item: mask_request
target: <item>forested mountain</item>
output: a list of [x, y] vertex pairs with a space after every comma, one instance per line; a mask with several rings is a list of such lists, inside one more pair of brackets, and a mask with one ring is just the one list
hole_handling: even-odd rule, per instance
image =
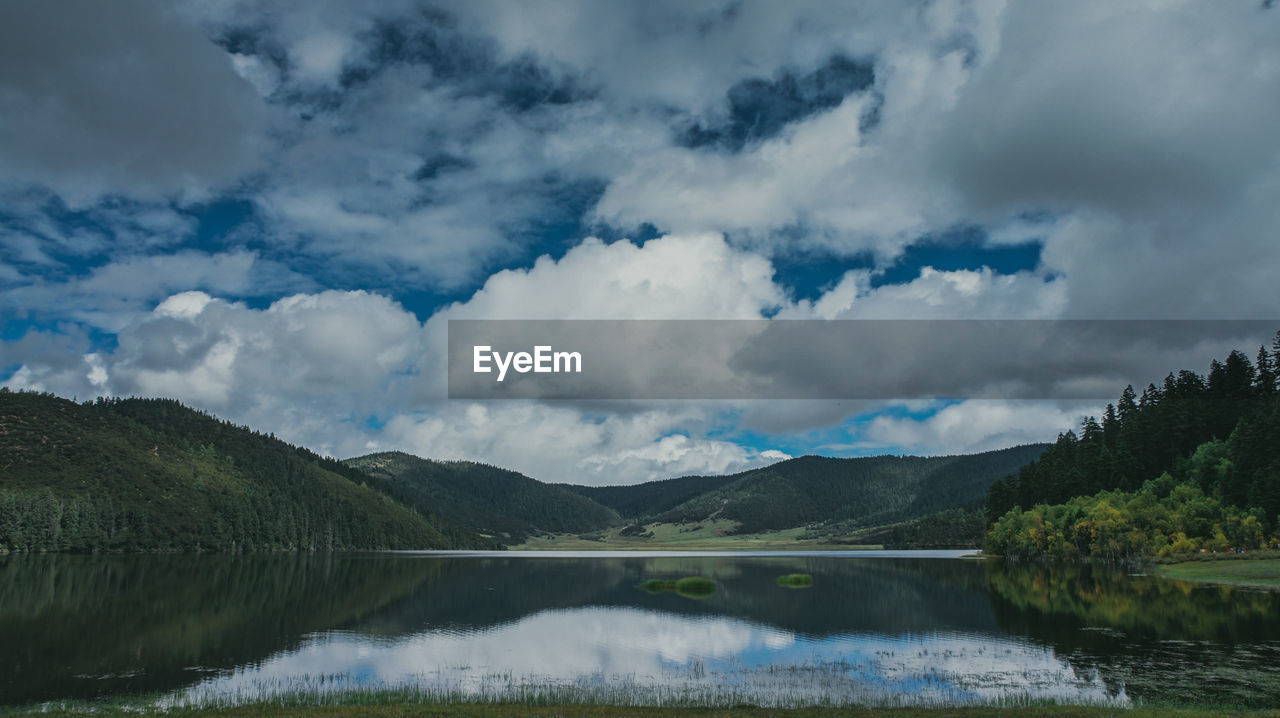
[[717, 489], [737, 479], [740, 475], [690, 476], [652, 481], [634, 485], [593, 487], [567, 484], [559, 484], [562, 488], [577, 493], [613, 510], [623, 517], [636, 518], [656, 516], [700, 495]]
[[[1131, 385], [1125, 389], [1116, 405], [1108, 405], [1101, 422], [1091, 416], [1083, 422], [1080, 434], [1066, 432], [1040, 459], [992, 485], [987, 500], [987, 519], [996, 523], [989, 542], [995, 550], [1022, 555], [1094, 555], [1116, 559], [1138, 553], [1181, 552], [1204, 547], [1257, 547], [1280, 532], [1280, 396], [1277, 390], [1277, 355], [1262, 347], [1254, 363], [1241, 351], [1234, 351], [1223, 361], [1212, 361], [1207, 378], [1186, 369], [1167, 376], [1160, 387], [1151, 384], [1138, 396]], [[1280, 353], [1280, 332], [1273, 349]]]
[[376, 489], [377, 479], [269, 436], [224, 422], [170, 400], [100, 400], [82, 405], [53, 395], [0, 390], [0, 550], [194, 550], [432, 548], [486, 546], [490, 543], [456, 524], [404, 506]]
[[620, 522], [618, 514], [590, 499], [559, 486], [546, 484], [513, 471], [468, 461], [434, 461], [399, 452], [384, 452], [346, 460], [348, 465], [383, 481], [386, 491], [409, 506], [433, 508], [475, 530], [506, 542], [518, 542], [535, 533], [574, 533], [600, 530]]
[[568, 487], [605, 503], [633, 522], [693, 523], [720, 518], [737, 521], [739, 534], [817, 524], [823, 533], [845, 533], [859, 528], [894, 523], [960, 507], [980, 506], [990, 484], [1043, 454], [1047, 444], [1022, 446], [970, 455], [936, 457], [892, 456], [841, 458], [806, 456], [725, 477], [695, 477], [604, 489]]

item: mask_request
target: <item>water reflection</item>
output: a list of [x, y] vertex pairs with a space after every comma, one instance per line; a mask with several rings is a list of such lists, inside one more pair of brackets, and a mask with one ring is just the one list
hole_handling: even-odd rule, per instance
[[1125, 683], [1131, 695], [1162, 701], [1272, 707], [1280, 701], [1280, 592], [1166, 580], [1153, 575], [1131, 575], [1116, 569], [1093, 565], [1019, 566], [993, 562], [986, 567], [996, 614], [1004, 631], [1031, 637], [1048, 645], [1074, 665], [1100, 671], [1114, 682]]
[[[430, 696], [515, 698], [570, 687], [576, 693], [614, 702], [691, 702], [793, 705], [797, 703], [948, 704], [1018, 698], [1124, 703], [1127, 697], [1113, 694], [1095, 673], [1082, 680], [1069, 663], [1031, 642], [971, 634], [944, 633], [894, 636], [858, 634], [813, 638], [744, 620], [711, 616], [684, 616], [652, 610], [595, 607], [541, 612], [509, 624], [472, 632], [427, 631], [392, 642], [370, 640], [358, 634], [334, 632], [313, 636], [303, 646], [265, 662], [198, 684], [176, 702], [247, 699], [279, 691], [307, 690], [321, 693], [408, 687]], [[298, 676], [328, 676], [322, 683], [299, 682]]]
[[[1274, 705], [1280, 696], [1280, 594], [1209, 588], [1095, 569], [1031, 567], [945, 559], [828, 557], [819, 555], [560, 557], [345, 554], [310, 556], [33, 556], [0, 558], [0, 702], [13, 704], [60, 698], [164, 692], [168, 703], [248, 700], [278, 693], [402, 689], [422, 695], [593, 698], [616, 702], [949, 704], [1047, 699], [1124, 705], [1132, 699], [1169, 700], [1185, 694], [1185, 675], [1205, 676], [1214, 686], [1195, 697], [1247, 705]], [[716, 581], [715, 592], [698, 600], [639, 588], [647, 579], [672, 580], [699, 575]], [[814, 584], [801, 592], [777, 584], [779, 575], [812, 574]]]

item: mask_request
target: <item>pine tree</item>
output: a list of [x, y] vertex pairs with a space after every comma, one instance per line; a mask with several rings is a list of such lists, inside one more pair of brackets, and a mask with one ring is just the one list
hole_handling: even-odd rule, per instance
[[1255, 389], [1258, 395], [1264, 397], [1273, 396], [1276, 392], [1276, 357], [1268, 353], [1265, 346], [1260, 346], [1257, 354]]
[[1128, 384], [1125, 388], [1120, 397], [1117, 409], [1118, 417], [1121, 422], [1126, 422], [1138, 412], [1138, 406], [1136, 400], [1136, 395], [1132, 384]]
[[1106, 407], [1102, 424], [1103, 439], [1106, 446], [1110, 447], [1114, 446], [1120, 429], [1120, 423], [1115, 405], [1109, 403]]

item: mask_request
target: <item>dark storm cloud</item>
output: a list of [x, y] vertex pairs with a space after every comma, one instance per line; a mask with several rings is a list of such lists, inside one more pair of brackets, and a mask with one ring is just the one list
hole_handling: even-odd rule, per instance
[[728, 115], [721, 124], [696, 123], [679, 133], [677, 140], [681, 145], [692, 148], [714, 146], [737, 152], [750, 143], [775, 137], [786, 125], [838, 105], [850, 94], [867, 90], [874, 84], [874, 67], [868, 62], [859, 62], [843, 56], [834, 56], [819, 68], [804, 74], [787, 71], [772, 80], [757, 78], [746, 79], [734, 85], [727, 93]]
[[372, 30], [362, 36], [364, 56], [346, 65], [339, 80], [345, 89], [365, 83], [387, 68], [403, 65], [421, 65], [431, 70], [424, 79], [428, 85], [447, 84], [461, 97], [495, 97], [503, 108], [518, 112], [528, 111], [542, 105], [564, 105], [589, 97], [590, 93], [578, 86], [574, 79], [558, 74], [527, 54], [505, 61], [499, 60], [493, 41], [461, 34], [450, 14], [437, 10], [424, 10], [409, 17], [377, 22]]
[[940, 165], [964, 180], [956, 185], [978, 207], [1036, 206], [1061, 207], [1095, 206], [1122, 213], [1142, 212], [1148, 220], [1179, 206], [1203, 210], [1224, 207], [1263, 172], [1275, 169], [1280, 138], [1265, 119], [1280, 116], [1280, 93], [1274, 61], [1264, 50], [1280, 38], [1280, 18], [1259, 8], [1222, 2], [1219, 23], [1207, 23], [1201, 15], [1213, 15], [1213, 3], [1192, 3], [1160, 13], [1111, 16], [1078, 13], [1071, 3], [1022, 3], [1009, 6], [1000, 52], [963, 92], [939, 151]]
[[89, 202], [101, 194], [153, 197], [184, 191], [198, 191], [235, 178], [253, 163], [259, 108], [250, 86], [235, 73], [229, 58], [197, 30], [181, 22], [165, 5], [141, 0], [105, 3], [83, 0], [60, 2], [9, 2], [0, 4], [0, 141], [0, 177], [1, 181], [45, 184], [75, 203]]

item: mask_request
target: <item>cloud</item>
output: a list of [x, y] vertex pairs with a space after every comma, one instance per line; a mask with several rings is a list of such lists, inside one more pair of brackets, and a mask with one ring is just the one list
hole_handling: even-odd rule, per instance
[[88, 398], [102, 394], [101, 390], [89, 377], [100, 378], [93, 370], [101, 363], [97, 356], [91, 353], [91, 342], [85, 331], [76, 326], [68, 326], [53, 330], [31, 330], [17, 340], [0, 342], [0, 368], [16, 367], [3, 384], [14, 390], [51, 391], [67, 396]]
[[857, 443], [872, 447], [888, 445], [899, 447], [904, 451], [935, 455], [972, 453], [1022, 444], [1053, 441], [1059, 433], [1078, 427], [1085, 415], [1101, 415], [1100, 407], [1093, 405], [1076, 405], [1047, 402], [1012, 402], [971, 400], [945, 406], [923, 420], [886, 414], [876, 416], [857, 434]]
[[859, 319], [979, 319], [1052, 318], [1061, 314], [1065, 305], [1065, 283], [1031, 272], [999, 275], [986, 266], [980, 270], [941, 271], [925, 265], [917, 278], [907, 283], [873, 286], [873, 273], [867, 269], [848, 272], [836, 285], [813, 301], [802, 300], [794, 307], [779, 313], [779, 318]]
[[773, 264], [757, 254], [736, 250], [719, 234], [666, 235], [637, 246], [624, 240], [610, 244], [589, 237], [557, 261], [543, 255], [529, 270], [504, 270], [493, 274], [468, 301], [451, 305], [437, 316], [444, 318], [533, 319], [731, 319], [758, 318], [785, 303], [785, 296], [773, 280]]
[[254, 165], [260, 111], [251, 88], [234, 71], [227, 55], [160, 3], [132, 0], [108, 5], [86, 1], [50, 5], [39, 3], [6, 4], [0, 10], [0, 113], [6, 118], [0, 129], [0, 182], [45, 184], [72, 205], [87, 205], [104, 194], [151, 198], [173, 195], [198, 196], [239, 176]]
[[220, 296], [259, 297], [299, 288], [311, 288], [315, 284], [275, 261], [262, 259], [254, 252], [242, 250], [215, 254], [189, 250], [174, 253], [128, 257], [94, 268], [84, 275], [66, 279], [23, 276], [20, 285], [0, 293], [17, 316], [38, 319], [71, 319], [111, 332], [121, 331], [154, 303], [178, 291], [206, 290]]
[[1273, 12], [1254, 2], [1201, 3], [1189, 2], [1151, 3], [1140, 11], [1104, 2], [1012, 4], [1002, 18], [998, 52], [964, 87], [934, 149], [938, 170], [949, 177], [973, 215], [1053, 208], [1066, 216], [1048, 228], [1043, 258], [1047, 269], [1066, 277], [1067, 314], [1080, 317], [1269, 317], [1275, 314], [1262, 268], [1280, 263], [1280, 248], [1270, 238], [1280, 212], [1272, 198], [1280, 184], [1280, 137], [1258, 118], [1280, 115], [1280, 69], [1275, 52], [1280, 36]]
[[367, 412], [384, 400], [396, 379], [412, 372], [421, 342], [421, 328], [414, 316], [387, 298], [362, 292], [325, 291], [317, 294], [289, 296], [261, 310], [213, 298], [201, 292], [188, 292], [168, 297], [150, 315], [121, 329], [109, 372], [114, 393], [130, 395], [187, 397], [205, 407], [238, 415], [259, 407], [264, 401], [330, 404], [336, 399], [350, 411], [363, 407]]
[[959, 188], [979, 206], [1095, 207], [1125, 213], [1182, 204], [1215, 205], [1246, 189], [1259, 173], [1275, 171], [1280, 139], [1256, 118], [1280, 113], [1280, 69], [1272, 52], [1280, 32], [1260, 3], [1151, 3], [1141, 11], [1104, 2], [1011, 4], [1004, 16], [999, 52], [965, 87], [939, 149], [954, 174], [967, 179]]
[[543, 481], [598, 485], [628, 484], [685, 475], [730, 473], [769, 464], [787, 456], [781, 452], [755, 450], [729, 442], [691, 435], [705, 431], [709, 423], [707, 407], [675, 404], [665, 408], [623, 413], [588, 413], [572, 407], [546, 405], [533, 402], [481, 403], [450, 402], [425, 415], [402, 414], [390, 420], [379, 438], [367, 450], [396, 447], [426, 457], [480, 461], [516, 469]]

